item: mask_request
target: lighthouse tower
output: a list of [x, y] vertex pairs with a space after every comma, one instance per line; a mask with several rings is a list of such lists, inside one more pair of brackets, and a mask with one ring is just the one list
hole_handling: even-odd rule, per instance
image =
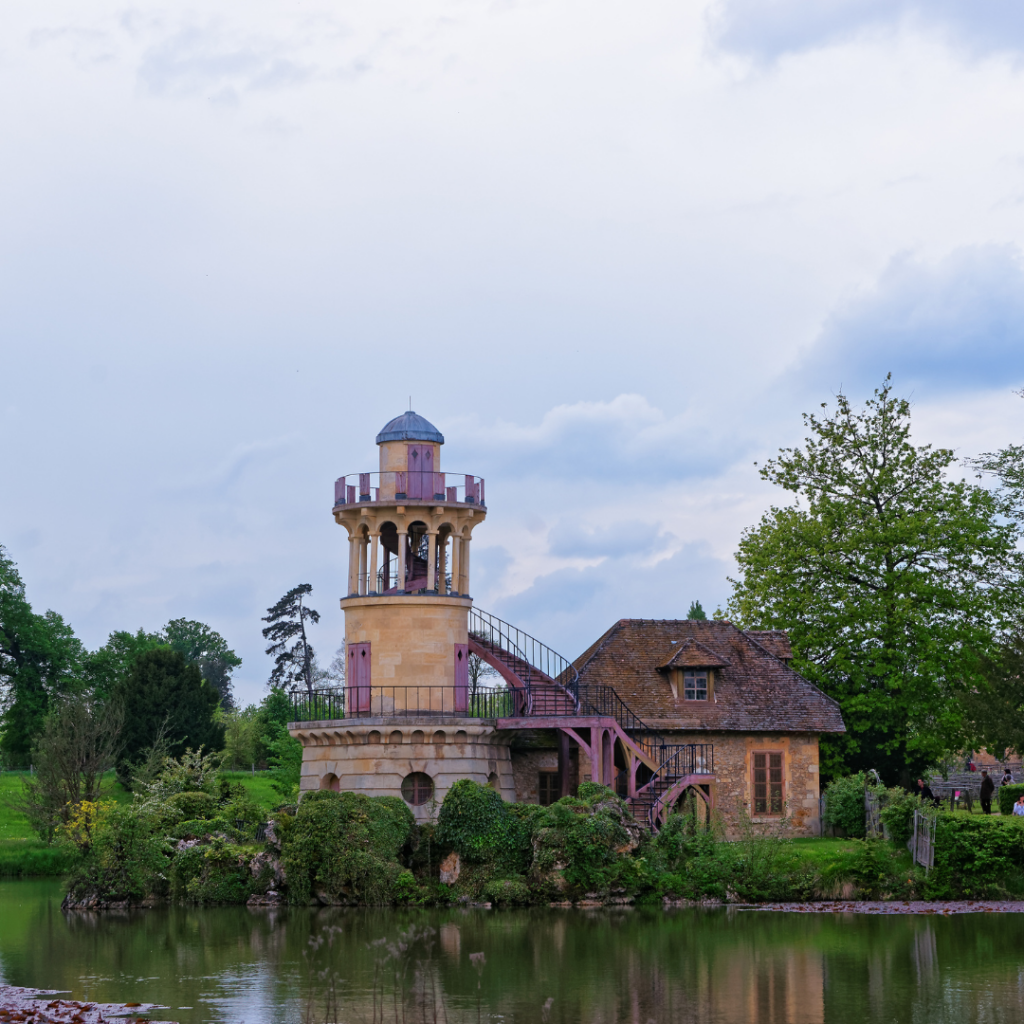
[[441, 466], [442, 434], [424, 418], [409, 410], [387, 423], [377, 436], [380, 470], [341, 477], [335, 483], [334, 519], [347, 531], [349, 557], [346, 592], [340, 603], [345, 616], [346, 682], [344, 693], [318, 699], [322, 704], [294, 734], [304, 743], [301, 791], [324, 788], [403, 797], [420, 820], [431, 818], [449, 786], [462, 777], [496, 788], [508, 800], [516, 799], [509, 755], [509, 734], [494, 729], [495, 708], [489, 711], [479, 694], [471, 694], [469, 663], [469, 619], [471, 608], [470, 548], [473, 531], [486, 517], [484, 481], [475, 475], [447, 473]]

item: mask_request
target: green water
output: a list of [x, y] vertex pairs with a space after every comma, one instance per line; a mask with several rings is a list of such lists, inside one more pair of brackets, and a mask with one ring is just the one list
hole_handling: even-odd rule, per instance
[[610, 1024], [753, 1022], [760, 1024], [865, 1023], [998, 1024], [1024, 1021], [1024, 915], [975, 914], [949, 917], [773, 914], [737, 910], [687, 911], [636, 910], [424, 911], [317, 909], [178, 908], [63, 916], [58, 885], [51, 881], [0, 881], [0, 976], [6, 983], [69, 990], [73, 997], [110, 1001], [155, 1001], [171, 1007], [161, 1016], [183, 1022], [221, 1021], [236, 1024], [307, 1021], [415, 1021]]

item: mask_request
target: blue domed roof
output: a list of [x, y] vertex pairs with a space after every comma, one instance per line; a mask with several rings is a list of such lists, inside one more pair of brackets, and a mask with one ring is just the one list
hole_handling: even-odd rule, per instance
[[380, 444], [388, 441], [409, 440], [429, 441], [444, 444], [443, 435], [429, 421], [410, 410], [388, 422], [377, 436], [376, 443]]

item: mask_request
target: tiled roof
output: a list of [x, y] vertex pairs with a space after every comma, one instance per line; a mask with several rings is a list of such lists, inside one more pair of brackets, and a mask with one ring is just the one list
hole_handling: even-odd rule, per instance
[[792, 660], [793, 654], [788, 635], [785, 630], [745, 630], [746, 635], [758, 642], [777, 658], [787, 661]]
[[[845, 731], [838, 704], [793, 670], [775, 652], [792, 657], [787, 635], [782, 631], [743, 632], [728, 622], [703, 620], [620, 620], [575, 661], [581, 684], [611, 686], [636, 715], [659, 727], [716, 731], [825, 733]], [[658, 670], [673, 660], [680, 645], [695, 651], [703, 648], [722, 662], [714, 674], [714, 700], [698, 702], [674, 698], [667, 675]]]
[[716, 668], [723, 667], [728, 664], [720, 656], [692, 638], [688, 638], [674, 647], [674, 653], [670, 656], [669, 660], [658, 666], [659, 670], [675, 668]]

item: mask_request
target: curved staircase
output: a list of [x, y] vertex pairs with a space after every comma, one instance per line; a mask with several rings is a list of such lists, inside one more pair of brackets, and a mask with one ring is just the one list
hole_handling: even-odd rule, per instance
[[[651, 831], [656, 831], [668, 810], [687, 787], [713, 781], [713, 747], [709, 744], [671, 744], [634, 714], [611, 687], [580, 686], [577, 669], [566, 659], [528, 634], [489, 613], [474, 608], [470, 611], [469, 650], [497, 671], [515, 695], [515, 717], [571, 719], [565, 726], [552, 722], [579, 742], [571, 718], [584, 719], [616, 734], [620, 741], [651, 773], [650, 779], [626, 800], [635, 819]], [[709, 796], [701, 795], [710, 804]]]

